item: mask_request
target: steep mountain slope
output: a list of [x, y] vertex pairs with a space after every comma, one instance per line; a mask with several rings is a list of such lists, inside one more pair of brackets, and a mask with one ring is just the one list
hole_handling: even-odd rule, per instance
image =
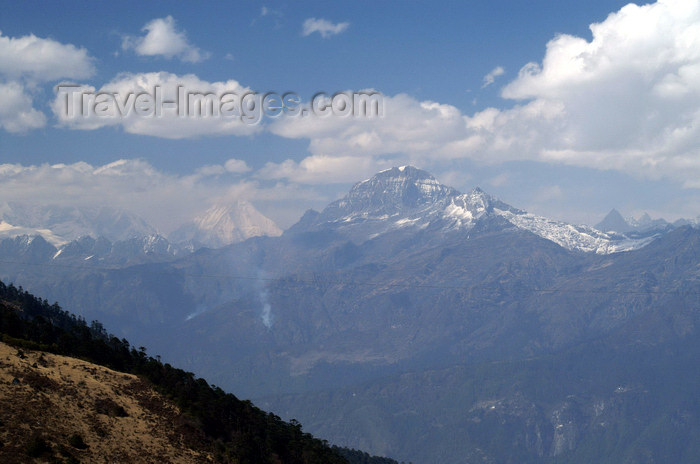
[[502, 361], [407, 372], [339, 389], [288, 396], [260, 403], [274, 408], [284, 416], [303, 417], [310, 428], [327, 436], [343, 437], [347, 442], [418, 463], [538, 463], [542, 464], [697, 463], [700, 440], [700, 405], [696, 392], [700, 385], [700, 376], [695, 366], [700, 355], [700, 338], [695, 330], [675, 339], [652, 345], [621, 346], [618, 336], [628, 339], [623, 330], [610, 336], [569, 349], [555, 355], [515, 361]]
[[135, 375], [122, 373], [88, 362], [44, 352], [19, 349], [0, 343], [0, 440], [0, 460], [4, 463], [26, 463], [33, 457], [57, 459], [61, 462], [118, 462], [140, 463], [157, 462], [187, 463], [196, 462], [214, 462], [214, 456], [186, 426], [181, 411], [146, 382]]
[[[278, 417], [259, 410], [248, 401], [242, 401], [203, 380], [146, 355], [145, 348], [130, 348], [129, 343], [108, 334], [99, 322], [94, 321], [89, 328], [84, 321], [19, 289], [0, 283], [0, 338], [18, 348], [14, 357], [6, 344], [0, 342], [0, 353], [6, 354], [0, 366], [0, 400], [3, 406], [0, 416], [0, 454], [5, 462], [26, 462], [27, 458], [41, 458], [55, 461], [79, 462], [75, 454], [92, 462], [111, 460], [130, 462], [196, 462], [322, 464], [397, 464], [391, 459], [374, 457], [353, 450], [333, 448], [303, 432], [298, 422], [285, 423]], [[48, 351], [80, 357], [81, 361], [34, 350]], [[117, 372], [89, 362], [97, 362], [121, 371]], [[32, 350], [28, 358], [24, 350]]]

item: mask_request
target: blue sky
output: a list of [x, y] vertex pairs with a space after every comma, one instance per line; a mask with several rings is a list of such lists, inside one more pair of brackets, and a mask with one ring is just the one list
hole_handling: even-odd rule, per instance
[[[286, 228], [308, 207], [321, 208], [356, 182], [389, 165], [410, 163], [429, 170], [444, 182], [464, 191], [478, 185], [517, 207], [568, 221], [595, 223], [613, 206], [630, 215], [646, 211], [670, 219], [700, 215], [700, 152], [700, 88], [694, 84], [700, 68], [700, 13], [697, 1], [668, 0], [640, 7], [617, 1], [500, 1], [406, 2], [125, 2], [118, 7], [100, 2], [1, 2], [0, 22], [0, 109], [0, 196], [39, 203], [111, 203], [148, 217], [165, 231], [179, 220], [204, 209], [211, 203], [244, 198]], [[87, 127], [54, 115], [55, 85], [68, 82], [99, 88], [131, 85], [145, 78], [195, 83], [205, 86], [228, 82], [260, 92], [297, 92], [305, 101], [317, 92], [375, 89], [385, 96], [385, 118], [378, 124], [365, 121], [265, 120], [252, 130], [213, 124], [183, 128], [165, 122], [144, 126], [135, 121]], [[314, 26], [304, 34], [304, 23]]]

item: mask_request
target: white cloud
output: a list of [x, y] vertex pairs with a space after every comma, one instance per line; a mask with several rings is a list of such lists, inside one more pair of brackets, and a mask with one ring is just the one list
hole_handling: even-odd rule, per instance
[[498, 66], [484, 76], [482, 88], [484, 88], [494, 83], [496, 78], [504, 74], [505, 70], [502, 66]]
[[92, 58], [88, 55], [87, 49], [78, 48], [71, 44], [65, 44], [49, 39], [39, 38], [32, 34], [20, 37], [6, 37], [0, 31], [0, 73], [14, 79], [22, 77], [37, 81], [51, 81], [63, 78], [84, 78], [92, 76], [95, 71]]
[[456, 190], [467, 191], [474, 187], [475, 178], [471, 174], [460, 168], [455, 169], [452, 168], [439, 172], [431, 170], [432, 173], [440, 183], [458, 189]]
[[236, 173], [243, 173], [251, 171], [251, 169], [244, 160], [236, 159], [233, 158], [228, 160], [224, 163], [224, 167], [227, 172]]
[[456, 107], [429, 101], [420, 102], [405, 94], [383, 97], [384, 117], [364, 117], [316, 116], [310, 112], [307, 117], [295, 118], [282, 118], [270, 124], [268, 129], [274, 134], [289, 138], [310, 138], [309, 152], [314, 155], [367, 157], [388, 155], [419, 159], [439, 157], [446, 141], [459, 140], [465, 133], [465, 118]]
[[304, 21], [302, 28], [302, 36], [308, 36], [317, 31], [324, 39], [344, 32], [349, 26], [348, 22], [333, 23], [325, 19], [309, 18]]
[[226, 173], [226, 169], [220, 165], [206, 165], [199, 168], [195, 171], [195, 175], [199, 177], [217, 176]]
[[197, 177], [218, 176], [229, 173], [234, 174], [240, 174], [250, 172], [251, 169], [244, 160], [236, 159], [228, 159], [223, 165], [207, 165], [200, 167], [194, 172]]
[[39, 128], [44, 126], [46, 121], [45, 115], [41, 112], [33, 108], [32, 98], [24, 90], [23, 86], [17, 82], [0, 83], [0, 127], [9, 132], [14, 133], [23, 133], [31, 129]]
[[[239, 117], [226, 115], [212, 116], [201, 115], [196, 111], [188, 116], [178, 114], [174, 105], [170, 107], [163, 106], [160, 115], [152, 112], [145, 116], [139, 115], [133, 110], [136, 95], [143, 93], [150, 95], [155, 99], [156, 88], [161, 89], [163, 102], [171, 101], [175, 102], [178, 98], [178, 86], [188, 93], [214, 94], [214, 104], [217, 110], [222, 106], [220, 96], [229, 93], [241, 97], [252, 90], [233, 80], [222, 82], [206, 82], [191, 74], [181, 76], [164, 72], [159, 73], [121, 74], [98, 90], [93, 87], [84, 85], [80, 88], [62, 91], [58, 87], [52, 107], [59, 123], [69, 128], [87, 130], [110, 126], [122, 126], [125, 132], [173, 139], [188, 138], [206, 135], [250, 135], [258, 132], [262, 129], [256, 123], [257, 114], [251, 113], [251, 122], [246, 122]], [[101, 93], [115, 95], [118, 101], [113, 101], [110, 96], [107, 103], [101, 107], [105, 109], [103, 116], [92, 113], [85, 115], [77, 109], [82, 107], [80, 99], [81, 92], [91, 94]], [[73, 115], [68, 114], [67, 99], [72, 97], [75, 105]], [[197, 105], [192, 104], [189, 108], [196, 110]], [[180, 102], [182, 108], [186, 107], [185, 102]], [[124, 111], [118, 107], [119, 103], [124, 107]]]
[[141, 30], [147, 34], [141, 37], [125, 36], [122, 42], [122, 47], [124, 50], [133, 49], [138, 55], [145, 56], [162, 56], [168, 59], [176, 57], [185, 62], [197, 63], [207, 59], [210, 55], [209, 53], [201, 50], [190, 43], [185, 32], [177, 30], [175, 20], [171, 15], [166, 17], [154, 19], [145, 25]]
[[[170, 138], [183, 138], [210, 135], [246, 135], [265, 130], [282, 137], [310, 140], [306, 159], [271, 163], [257, 174], [263, 179], [289, 179], [310, 184], [351, 181], [365, 175], [367, 170], [383, 166], [390, 160], [427, 166], [462, 158], [493, 164], [514, 160], [524, 160], [616, 170], [647, 178], [670, 178], [690, 187], [700, 187], [700, 31], [700, 4], [694, 1], [662, 0], [647, 6], [628, 5], [591, 28], [592, 40], [566, 35], [557, 36], [548, 43], [541, 63], [528, 63], [502, 91], [502, 97], [516, 102], [508, 109], [488, 108], [473, 114], [463, 113], [453, 105], [416, 99], [404, 94], [384, 97], [384, 116], [380, 118], [326, 117], [281, 117], [264, 127], [224, 118], [179, 118], [171, 114], [158, 118], [139, 118], [69, 120], [59, 115], [59, 121], [71, 128], [87, 129], [120, 124], [126, 132]], [[247, 92], [237, 81], [206, 82], [193, 75], [179, 76], [167, 73], [123, 74], [101, 88], [105, 91], [151, 91], [157, 84], [172, 95], [178, 83], [203, 92]], [[347, 23], [336, 24], [312, 18], [305, 22], [305, 35], [317, 32], [326, 37], [346, 29]], [[485, 84], [500, 74], [498, 67], [485, 77]], [[28, 121], [38, 124], [37, 114], [29, 112]], [[26, 92], [14, 92], [15, 98], [27, 98]]]
[[526, 105], [498, 114], [502, 128], [490, 127], [492, 134], [506, 131], [532, 134], [531, 145], [540, 159], [605, 169], [617, 169], [651, 176], [666, 175], [682, 178], [689, 182], [700, 174], [700, 110], [700, 3], [687, 1], [663, 0], [651, 5], [639, 6], [630, 4], [600, 23], [590, 26], [594, 38], [590, 41], [562, 34], [548, 43], [546, 54], [541, 64], [528, 64], [519, 72], [519, 77], [503, 90], [503, 97], [530, 101]]
[[0, 31], [0, 75], [5, 76], [5, 81], [0, 80], [0, 128], [10, 133], [25, 133], [30, 130], [46, 126], [46, 116], [40, 111], [34, 108], [31, 90], [37, 90], [36, 84], [64, 78], [85, 78], [94, 74], [93, 60], [84, 48], [78, 48], [71, 44], [65, 44], [49, 39], [39, 38], [32, 34], [20, 37], [6, 37]]
[[700, 2], [684, 0], [662, 0], [646, 6], [628, 5], [599, 23], [591, 25], [592, 40], [566, 35], [557, 36], [548, 43], [542, 63], [527, 63], [501, 93], [504, 98], [518, 102], [510, 109], [491, 108], [469, 115], [450, 105], [417, 100], [407, 95], [385, 96], [385, 118], [374, 120], [311, 117], [279, 120], [268, 127], [273, 133], [285, 137], [310, 139], [309, 150], [312, 155], [329, 157], [368, 156], [377, 158], [402, 154], [422, 165], [441, 160], [468, 158], [485, 163], [499, 163], [511, 160], [525, 160], [590, 167], [602, 170], [612, 169], [651, 179], [664, 178], [673, 179], [688, 187], [700, 187], [700, 69]]
[[[286, 183], [263, 183], [256, 181], [233, 179], [224, 175], [220, 178], [202, 175], [211, 171], [225, 170], [205, 166], [188, 175], [176, 175], [160, 171], [145, 161], [136, 159], [117, 161], [100, 166], [82, 162], [70, 164], [40, 165], [0, 164], [0, 197], [4, 203], [15, 201], [33, 204], [75, 206], [109, 206], [126, 210], [141, 216], [158, 228], [163, 233], [168, 233], [184, 222], [203, 212], [213, 204], [231, 202], [241, 199], [250, 201], [265, 214], [283, 226], [287, 226], [296, 221], [310, 201], [330, 201], [317, 192]], [[241, 165], [234, 162], [229, 165]]]
[[379, 161], [370, 157], [314, 155], [305, 158], [299, 162], [289, 159], [279, 163], [268, 163], [255, 174], [261, 179], [286, 179], [298, 184], [326, 184], [354, 182], [360, 179], [369, 177], [378, 171], [397, 163], [390, 161]]

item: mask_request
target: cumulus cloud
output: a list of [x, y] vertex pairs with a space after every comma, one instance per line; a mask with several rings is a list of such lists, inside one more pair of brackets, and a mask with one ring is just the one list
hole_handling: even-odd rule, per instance
[[92, 76], [95, 70], [92, 59], [85, 48], [78, 48], [71, 44], [63, 44], [51, 39], [39, 38], [32, 34], [20, 37], [6, 37], [0, 31], [0, 73], [14, 79], [22, 77], [45, 82], [57, 80], [63, 78], [84, 78]]
[[675, 0], [662, 0], [654, 4], [642, 6], [629, 4], [600, 23], [591, 25], [592, 41], [563, 34], [548, 43], [545, 56], [541, 64], [531, 63], [522, 68], [517, 79], [504, 88], [504, 98], [529, 101], [525, 105], [510, 111], [501, 112], [488, 129], [492, 133], [530, 133], [539, 159], [605, 169], [617, 169], [652, 175], [667, 175], [684, 178], [688, 185], [695, 183], [700, 171], [700, 113], [698, 109], [700, 100], [700, 3]]
[[279, 163], [268, 163], [256, 173], [257, 177], [265, 179], [286, 179], [295, 183], [306, 184], [322, 184], [345, 183], [369, 177], [378, 171], [391, 166], [396, 163], [388, 160], [380, 161], [370, 157], [313, 155], [305, 158], [299, 162], [289, 159]]
[[171, 60], [174, 56], [182, 61], [194, 63], [200, 62], [206, 60], [211, 54], [196, 47], [190, 43], [185, 32], [177, 30], [175, 20], [171, 15], [166, 17], [154, 19], [145, 25], [141, 30], [147, 34], [139, 37], [131, 36], [124, 36], [122, 43], [122, 49], [125, 50], [133, 49], [136, 54], [143, 56], [161, 56]]
[[46, 121], [45, 115], [41, 112], [33, 108], [32, 98], [24, 90], [23, 86], [17, 82], [0, 83], [0, 127], [9, 132], [14, 133], [23, 133], [31, 129], [39, 128], [44, 126]]
[[251, 171], [251, 168], [247, 165], [246, 161], [238, 159], [233, 158], [228, 160], [224, 163], [224, 167], [226, 171], [233, 173], [243, 173]]
[[302, 36], [308, 36], [317, 31], [323, 38], [328, 38], [343, 32], [349, 27], [349, 22], [344, 22], [334, 23], [328, 20], [319, 18], [307, 18], [302, 25]]
[[498, 66], [484, 76], [482, 88], [484, 88], [494, 83], [496, 78], [504, 74], [505, 70], [502, 66]]
[[270, 124], [268, 128], [274, 134], [288, 138], [310, 138], [309, 152], [314, 155], [351, 156], [359, 157], [391, 155], [421, 158], [438, 156], [446, 141], [459, 139], [465, 132], [465, 118], [455, 106], [429, 101], [420, 102], [405, 93], [394, 96], [383, 96], [384, 117], [320, 116], [311, 113], [305, 118], [282, 118]]
[[[260, 113], [249, 113], [249, 117], [237, 106], [238, 116], [221, 114], [222, 104], [242, 97], [252, 91], [233, 80], [222, 82], [206, 82], [191, 74], [180, 76], [165, 72], [158, 73], [122, 74], [99, 89], [85, 85], [72, 87], [68, 84], [57, 86], [52, 108], [60, 124], [73, 129], [90, 130], [109, 126], [122, 127], [125, 132], [173, 139], [188, 138], [206, 135], [249, 135], [260, 131], [259, 122]], [[146, 94], [153, 103], [153, 110], [140, 115], [136, 110], [138, 94]], [[179, 108], [174, 104], [168, 106], [157, 103], [156, 89], [161, 93], [160, 102], [179, 102]], [[201, 104], [196, 102], [204, 94], [211, 96], [211, 105], [203, 100]], [[83, 98], [86, 98], [88, 113], [83, 113]], [[179, 87], [194, 99], [179, 93]]]
[[417, 100], [404, 94], [385, 98], [385, 117], [378, 121], [316, 117], [280, 120], [270, 125], [270, 130], [283, 137], [308, 138], [311, 155], [343, 158], [352, 154], [377, 157], [400, 154], [428, 165], [431, 161], [467, 158], [486, 163], [499, 163], [511, 160], [525, 160], [590, 167], [603, 170], [613, 169], [643, 177], [675, 179], [688, 187], [700, 187], [700, 60], [700, 4], [694, 1], [662, 0], [643, 7], [631, 4], [610, 15], [603, 22], [591, 25], [592, 40], [562, 34], [549, 41], [542, 62], [525, 64], [515, 79], [502, 90], [502, 98], [517, 101], [511, 109], [488, 108], [473, 114], [464, 114], [451, 105]]
[[[177, 175], [158, 170], [146, 161], [137, 159], [124, 159], [99, 166], [84, 162], [69, 164], [40, 165], [0, 164], [0, 197], [4, 203], [15, 201], [31, 204], [74, 206], [110, 206], [131, 212], [145, 218], [163, 233], [169, 233], [181, 224], [200, 214], [214, 204], [227, 203], [243, 199], [251, 202], [265, 214], [284, 226], [288, 226], [300, 217], [304, 205], [311, 201], [329, 201], [316, 192], [283, 182], [264, 183], [254, 180], [245, 180], [227, 177], [224, 171], [220, 178], [202, 175], [212, 167], [201, 167], [191, 174]], [[222, 167], [227, 172], [225, 166], [240, 168], [239, 159]]]
[[46, 116], [40, 111], [34, 108], [30, 89], [36, 90], [36, 84], [64, 78], [85, 78], [94, 74], [93, 60], [84, 48], [78, 48], [71, 44], [63, 44], [51, 39], [39, 38], [32, 34], [20, 37], [6, 37], [0, 31], [0, 74], [4, 79], [0, 79], [0, 128], [12, 133], [25, 133], [30, 130], [42, 127], [46, 124]]
[[[67, 118], [56, 112], [60, 123], [72, 128], [87, 129], [108, 126], [122, 126], [126, 132], [170, 138], [195, 137], [205, 135], [246, 135], [265, 130], [278, 136], [309, 141], [307, 158], [267, 164], [257, 175], [259, 179], [288, 179], [309, 184], [342, 182], [355, 179], [391, 161], [436, 166], [459, 158], [494, 164], [515, 160], [524, 160], [589, 167], [602, 170], [616, 170], [642, 177], [673, 179], [688, 187], [700, 187], [700, 54], [700, 3], [681, 0], [663, 0], [643, 6], [629, 4], [591, 27], [591, 40], [564, 34], [554, 37], [547, 45], [542, 62], [525, 64], [516, 78], [504, 87], [500, 96], [509, 101], [507, 109], [489, 108], [468, 115], [452, 105], [431, 101], [421, 101], [404, 94], [384, 97], [383, 117], [370, 118], [329, 116], [281, 117], [263, 127], [228, 118], [181, 118], [166, 112], [160, 119], [131, 116], [123, 118]], [[164, 99], [171, 99], [178, 84], [201, 91], [245, 93], [250, 90], [235, 81], [206, 82], [193, 75], [179, 76], [167, 73], [121, 74], [99, 90], [107, 93], [152, 92], [157, 84], [163, 88]], [[304, 35], [317, 32], [326, 38], [347, 29], [347, 23], [336, 24], [310, 17], [304, 24]], [[178, 35], [171, 17], [149, 23], [147, 37], [162, 26]], [[41, 118], [30, 111], [21, 125], [2, 120], [3, 127], [35, 127]], [[22, 89], [9, 88], [16, 102], [28, 97]], [[502, 73], [497, 67], [483, 79], [486, 85]], [[208, 168], [212, 174], [230, 171], [223, 165]], [[166, 49], [174, 57], [187, 47], [180, 46]], [[62, 96], [58, 95], [53, 106], [57, 108]], [[180, 43], [190, 46], [182, 34]]]

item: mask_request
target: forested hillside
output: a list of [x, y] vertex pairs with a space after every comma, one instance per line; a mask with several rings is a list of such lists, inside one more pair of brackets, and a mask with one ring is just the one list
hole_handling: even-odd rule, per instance
[[[110, 335], [98, 321], [89, 325], [82, 319], [63, 310], [56, 304], [51, 305], [18, 288], [0, 282], [0, 333], [4, 342], [21, 350], [34, 350], [77, 358], [121, 372], [139, 376], [182, 411], [180, 428], [189, 447], [194, 450], [210, 454], [218, 462], [261, 464], [266, 463], [313, 464], [372, 463], [383, 464], [397, 462], [383, 458], [374, 458], [360, 452], [331, 447], [325, 442], [303, 432], [301, 425], [297, 421], [285, 422], [273, 414], [264, 412], [248, 401], [243, 401], [202, 379], [148, 355], [144, 347], [134, 348], [126, 340]], [[40, 456], [49, 451], [48, 445], [35, 436], [33, 442], [26, 445], [27, 454]], [[13, 398], [2, 398], [3, 403], [10, 403]]]

